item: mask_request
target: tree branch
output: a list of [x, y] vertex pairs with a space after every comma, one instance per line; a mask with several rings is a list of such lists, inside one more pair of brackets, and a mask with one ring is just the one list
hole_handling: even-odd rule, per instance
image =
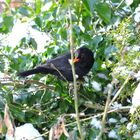
[[106, 103], [103, 115], [102, 122], [102, 127], [98, 136], [97, 135], [97, 140], [101, 140], [102, 138], [102, 136], [104, 132], [106, 120], [107, 113], [109, 108], [110, 99], [112, 91], [112, 87], [111, 83], [108, 87], [109, 89], [108, 90], [108, 94]]
[[80, 137], [81, 140], [85, 140], [84, 139], [82, 131], [79, 117], [78, 102], [77, 87], [76, 75], [75, 68], [73, 61], [74, 57], [74, 50], [73, 45], [74, 47], [73, 38], [72, 31], [73, 33], [72, 20], [71, 7], [71, 3], [69, 0], [69, 12], [70, 26], [70, 46], [71, 58], [72, 62], [71, 60], [72, 64], [71, 62], [72, 70], [73, 79], [74, 91], [74, 98], [75, 108], [76, 116], [77, 126], [79, 131]]
[[109, 106], [113, 105], [112, 104], [116, 99], [118, 97], [122, 90], [128, 82], [130, 79], [130, 74], [126, 79], [121, 87], [117, 92], [111, 101], [110, 100]]

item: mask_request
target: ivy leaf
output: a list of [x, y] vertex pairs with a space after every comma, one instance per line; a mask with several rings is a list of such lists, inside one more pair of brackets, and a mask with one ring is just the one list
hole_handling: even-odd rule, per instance
[[92, 40], [92, 46], [94, 46], [94, 48], [97, 48], [99, 43], [103, 40], [103, 38], [100, 34], [99, 36], [95, 36]]
[[94, 13], [94, 5], [97, 4], [95, 3], [99, 1], [97, 0], [83, 0], [83, 3], [86, 8], [87, 11], [93, 13]]
[[110, 6], [106, 3], [96, 3], [95, 5], [95, 9], [100, 17], [106, 24], [110, 22], [111, 16], [111, 10]]

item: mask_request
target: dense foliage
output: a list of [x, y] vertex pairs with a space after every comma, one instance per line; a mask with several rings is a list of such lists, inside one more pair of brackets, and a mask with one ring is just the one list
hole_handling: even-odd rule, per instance
[[[129, 140], [136, 139], [140, 139], [139, 109], [134, 114], [130, 114], [129, 110], [132, 105], [132, 97], [140, 79], [139, 77], [140, 59], [140, 4], [139, 0], [99, 0], [75, 0], [69, 2], [68, 0], [36, 0], [36, 2], [30, 2], [12, 1], [8, 0], [1, 3], [0, 30], [0, 106], [1, 117], [3, 117], [4, 105], [7, 103], [14, 121], [17, 126], [24, 123], [29, 122], [33, 124], [40, 132], [42, 134], [47, 134], [43, 137], [48, 140], [48, 132], [56, 123], [58, 118], [64, 115], [66, 128], [70, 135], [76, 140], [79, 135], [75, 118], [75, 110], [73, 94], [70, 91], [71, 88], [67, 82], [62, 81], [51, 75], [44, 76], [40, 74], [32, 76], [27, 79], [23, 79], [17, 76], [17, 72], [30, 69], [49, 59], [69, 51], [70, 43], [69, 39], [70, 33], [70, 25], [69, 8], [71, 9], [72, 17], [74, 47], [77, 48], [84, 45], [91, 49], [94, 53], [94, 57], [95, 61], [92, 69], [85, 79], [78, 91], [79, 109], [81, 125], [85, 139], [90, 140], [96, 139], [99, 133], [103, 133], [102, 138], [103, 140], [114, 139], [125, 139]], [[107, 101], [111, 102], [108, 106], [107, 114], [104, 112], [105, 121], [102, 120], [104, 110]], [[67, 137], [62, 134], [61, 139], [67, 139]], [[109, 101], [109, 96], [111, 94], [111, 100]], [[103, 125], [105, 129], [101, 129]]]

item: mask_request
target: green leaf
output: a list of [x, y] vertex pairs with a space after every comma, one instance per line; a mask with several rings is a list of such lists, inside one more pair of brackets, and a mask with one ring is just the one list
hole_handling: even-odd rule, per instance
[[35, 50], [37, 49], [37, 44], [34, 38], [31, 38], [30, 41], [30, 43]]
[[92, 46], [95, 48], [97, 48], [99, 43], [103, 40], [103, 38], [100, 34], [99, 36], [95, 36], [92, 40]]
[[36, 14], [38, 15], [41, 11], [41, 0], [36, 0], [35, 5], [36, 3]]
[[7, 33], [11, 31], [13, 26], [13, 22], [14, 20], [12, 16], [6, 16], [3, 18], [3, 22], [0, 23], [0, 32], [5, 33]]
[[34, 12], [32, 8], [28, 6], [24, 5], [24, 6], [19, 8], [19, 13], [20, 13], [25, 16], [30, 17], [34, 16]]
[[10, 3], [12, 1], [10, 0], [6, 0], [7, 3]]
[[139, 6], [138, 5], [140, 4], [140, 1], [138, 0], [133, 0], [133, 2], [131, 6], [131, 7], [135, 8]]
[[97, 4], [95, 3], [99, 1], [97, 0], [83, 0], [83, 3], [86, 8], [87, 11], [93, 13], [94, 13], [94, 5]]
[[106, 57], [109, 58], [113, 55], [112, 54], [116, 52], [117, 50], [118, 49], [114, 46], [110, 46], [106, 48], [104, 54], [105, 52]]
[[106, 3], [96, 3], [95, 5], [95, 9], [100, 17], [105, 23], [109, 23], [111, 18], [111, 10], [110, 6]]
[[35, 21], [37, 25], [41, 28], [42, 26], [42, 18], [39, 16], [35, 18]]
[[24, 113], [20, 107], [16, 105], [10, 105], [9, 107], [11, 111], [13, 116], [17, 118], [19, 121], [24, 122], [25, 113]]
[[90, 8], [88, 2], [88, 0], [82, 0], [85, 7], [88, 12], [90, 12]]

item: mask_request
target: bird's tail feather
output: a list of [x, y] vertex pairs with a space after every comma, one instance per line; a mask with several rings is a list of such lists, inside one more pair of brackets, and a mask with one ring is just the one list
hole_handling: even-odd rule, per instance
[[46, 68], [42, 67], [37, 67], [37, 68], [25, 71], [18, 73], [19, 76], [24, 77], [35, 74], [40, 73], [44, 74], [48, 74], [48, 70]]

